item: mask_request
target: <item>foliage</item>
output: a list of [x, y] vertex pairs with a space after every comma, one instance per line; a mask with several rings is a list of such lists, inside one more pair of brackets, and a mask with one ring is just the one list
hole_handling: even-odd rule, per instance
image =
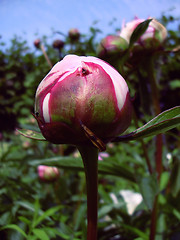
[[[108, 157], [99, 162], [99, 211], [98, 240], [129, 239], [148, 239], [152, 229], [151, 222], [153, 216], [156, 220], [156, 239], [177, 239], [180, 235], [180, 208], [179, 204], [180, 190], [180, 142], [179, 127], [173, 129], [164, 134], [153, 137], [147, 134], [153, 130], [159, 134], [160, 127], [167, 130], [178, 125], [179, 108], [173, 108], [179, 105], [180, 93], [179, 66], [180, 62], [179, 51], [179, 32], [171, 29], [168, 32], [168, 38], [163, 49], [155, 53], [132, 58], [127, 51], [119, 62], [118, 69], [128, 83], [134, 102], [134, 119], [125, 137], [130, 142], [125, 142], [122, 136], [118, 137], [114, 142], [107, 145]], [[14, 128], [20, 127], [38, 131], [38, 127], [31, 115], [33, 111], [34, 97], [37, 86], [49, 70], [49, 66], [40, 48], [31, 49], [25, 40], [16, 36], [8, 47], [1, 42], [0, 59], [0, 158], [1, 165], [0, 172], [0, 239], [10, 240], [39, 239], [85, 239], [86, 213], [85, 180], [82, 162], [74, 146], [57, 146], [44, 141], [37, 141], [25, 138], [17, 133]], [[47, 36], [42, 38], [42, 43], [53, 65], [65, 55], [71, 53], [82, 55], [91, 55], [96, 56], [97, 35], [101, 30], [92, 27], [87, 35], [82, 35], [78, 41], [72, 43], [68, 37], [59, 32], [59, 36], [65, 43], [64, 48], [60, 50], [55, 49], [49, 44]], [[41, 164], [60, 167], [60, 177], [55, 183], [44, 183], [39, 180], [36, 167]], [[129, 208], [120, 190], [129, 190], [133, 193], [140, 193], [143, 199], [135, 208], [133, 212], [129, 212]], [[168, 27], [168, 23], [177, 21], [172, 17], [162, 16], [161, 22]], [[159, 100], [160, 113], [154, 104], [155, 94]], [[156, 77], [156, 91], [154, 92], [152, 81]], [[160, 158], [162, 159], [162, 166], [156, 165]], [[164, 115], [157, 115], [165, 110]], [[133, 41], [132, 39], [130, 49], [132, 48]], [[158, 212], [154, 211], [156, 205]], [[149, 125], [144, 125], [147, 121]]]

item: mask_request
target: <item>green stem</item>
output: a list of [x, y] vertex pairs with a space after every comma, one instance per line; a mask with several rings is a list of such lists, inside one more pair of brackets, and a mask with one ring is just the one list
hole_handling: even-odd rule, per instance
[[[143, 139], [138, 140], [140, 141], [144, 154], [144, 155], [148, 169], [149, 173], [152, 174], [153, 172], [153, 171], [150, 160], [148, 154], [146, 146]], [[136, 128], [139, 128], [137, 117], [135, 111], [133, 107], [133, 117]]]
[[93, 146], [89, 145], [77, 146], [83, 160], [86, 178], [87, 194], [87, 218], [88, 222], [87, 231], [87, 240], [96, 240], [97, 238], [97, 221], [98, 201], [98, 153], [98, 149]]
[[[151, 88], [151, 93], [154, 110], [155, 115], [158, 115], [161, 111], [159, 97], [159, 93], [157, 84], [155, 76], [154, 65], [154, 57], [152, 56], [150, 56], [146, 66], [148, 76]], [[156, 142], [156, 151], [155, 156], [156, 166], [156, 170], [158, 178], [159, 181], [161, 176], [162, 170], [162, 149], [163, 145], [162, 138], [162, 134], [158, 134], [160, 135], [157, 135], [155, 140]], [[150, 238], [150, 240], [155, 240], [156, 234], [157, 223], [158, 209], [158, 195], [157, 195], [154, 201], [154, 204], [151, 216]]]
[[[154, 65], [154, 57], [150, 55], [149, 60], [147, 63], [147, 71], [149, 80], [151, 87], [151, 91], [152, 99], [155, 115], [157, 115], [161, 112], [159, 98], [159, 93], [157, 84], [155, 76]], [[156, 162], [156, 171], [158, 175], [158, 179], [160, 179], [162, 171], [162, 135], [160, 134], [156, 136], [156, 152], [155, 156]]]

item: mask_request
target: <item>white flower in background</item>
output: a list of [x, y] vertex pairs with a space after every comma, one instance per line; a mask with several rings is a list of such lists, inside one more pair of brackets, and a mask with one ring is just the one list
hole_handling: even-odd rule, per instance
[[136, 193], [130, 190], [122, 190], [119, 192], [120, 194], [123, 198], [126, 204], [127, 210], [130, 216], [131, 215], [134, 213], [134, 212], [137, 206], [141, 203], [143, 199], [141, 194], [140, 193]]

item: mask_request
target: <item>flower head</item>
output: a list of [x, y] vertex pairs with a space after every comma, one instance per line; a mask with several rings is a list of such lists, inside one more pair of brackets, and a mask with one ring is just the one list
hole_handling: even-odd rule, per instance
[[71, 41], [74, 42], [78, 41], [80, 37], [80, 33], [78, 29], [76, 28], [71, 28], [68, 33], [68, 35]]
[[55, 167], [47, 166], [43, 165], [39, 165], [37, 171], [38, 169], [38, 175], [40, 179], [41, 180], [45, 182], [52, 182], [58, 179], [59, 177], [59, 169]]
[[105, 62], [95, 57], [81, 57], [74, 55], [68, 55], [61, 61], [56, 64], [39, 85], [36, 93], [35, 110], [35, 115], [42, 133], [47, 140], [53, 143], [65, 143], [77, 145], [88, 141], [88, 137], [93, 139], [97, 137], [105, 141], [112, 138], [125, 131], [129, 125], [131, 120], [131, 100], [129, 95], [128, 86], [123, 78], [115, 69]]
[[119, 62], [120, 62], [123, 55], [124, 53], [125, 55], [127, 48], [128, 50], [128, 45], [127, 41], [123, 38], [119, 36], [115, 35], [109, 35], [104, 38], [103, 38], [97, 48], [97, 56], [102, 59], [106, 61], [116, 68], [118, 69], [119, 67]]
[[119, 57], [128, 47], [128, 43], [124, 38], [114, 35], [108, 35], [107, 37], [103, 38], [98, 46], [97, 51], [99, 57], [104, 59], [110, 57], [114, 56], [115, 55]]
[[37, 48], [40, 48], [41, 40], [40, 39], [36, 39], [34, 42], [34, 46]]
[[53, 41], [53, 48], [60, 50], [64, 47], [64, 41], [60, 40], [61, 39], [57, 39]]
[[[145, 48], [154, 48], [159, 47], [163, 43], [167, 36], [167, 31], [165, 27], [159, 22], [155, 19], [153, 18], [144, 34], [140, 37], [136, 44], [137, 44]], [[122, 29], [120, 32], [119, 36], [123, 38], [129, 43], [130, 41], [131, 36], [136, 27], [141, 23], [145, 21], [145, 19], [141, 19], [137, 18], [132, 21], [127, 23]]]

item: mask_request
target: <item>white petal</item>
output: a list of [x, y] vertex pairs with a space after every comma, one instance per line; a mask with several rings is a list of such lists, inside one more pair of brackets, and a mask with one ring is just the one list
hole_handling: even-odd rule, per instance
[[45, 122], [48, 123], [50, 122], [50, 118], [49, 107], [50, 93], [48, 93], [44, 99], [43, 104], [43, 109], [42, 107], [43, 113], [43, 117]]

